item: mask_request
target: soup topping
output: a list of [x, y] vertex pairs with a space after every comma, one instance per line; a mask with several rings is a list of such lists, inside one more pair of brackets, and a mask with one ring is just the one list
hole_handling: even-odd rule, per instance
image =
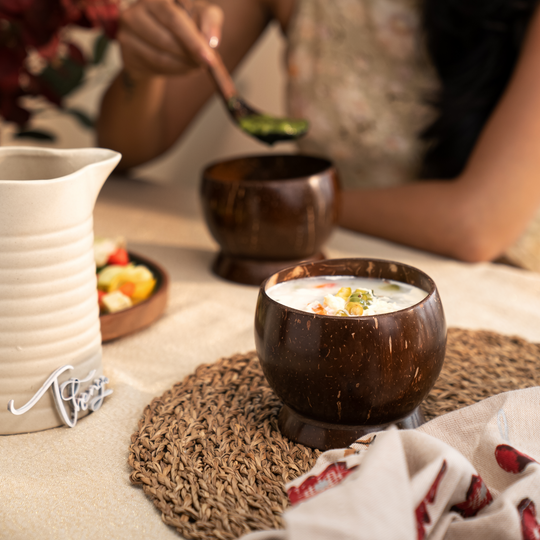
[[427, 296], [427, 292], [408, 284], [390, 280], [344, 276], [327, 276], [306, 278], [284, 282], [271, 287], [267, 292], [270, 297], [283, 304], [304, 311], [324, 315], [348, 317], [355, 317], [388, 313], [407, 308], [419, 302]]

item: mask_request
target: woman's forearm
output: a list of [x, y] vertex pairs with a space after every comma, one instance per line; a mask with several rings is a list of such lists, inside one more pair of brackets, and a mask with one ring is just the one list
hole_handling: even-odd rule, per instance
[[[126, 169], [148, 161], [166, 151], [181, 135], [213, 92], [213, 87], [208, 75], [201, 69], [194, 73], [178, 77], [157, 76], [132, 80], [124, 71], [120, 73], [103, 97], [100, 115], [97, 125], [97, 137], [99, 145], [117, 150], [124, 155], [119, 168]], [[170, 106], [167, 102], [177, 100], [176, 106]]]
[[124, 168], [136, 165], [138, 161], [143, 161], [157, 154], [162, 145], [162, 127], [161, 116], [158, 112], [162, 102], [166, 81], [165, 77], [154, 77], [134, 82], [126, 72], [121, 72], [116, 78], [103, 97], [100, 116], [96, 126], [97, 139], [99, 145], [117, 150], [123, 154], [122, 164]]
[[508, 226], [504, 215], [490, 199], [489, 194], [485, 197], [471, 189], [467, 179], [460, 178], [453, 181], [427, 181], [391, 188], [347, 191], [342, 193], [339, 217], [339, 224], [346, 228], [380, 237], [417, 248], [469, 262], [488, 261], [499, 257], [515, 240], [522, 228], [526, 226], [528, 215], [523, 215], [523, 222]]
[[341, 195], [341, 203], [339, 215], [339, 224], [344, 227], [429, 251], [464, 260], [474, 260], [485, 258], [479, 246], [475, 246], [473, 242], [477, 235], [474, 231], [475, 223], [463, 205], [459, 187], [451, 182], [426, 182], [406, 185], [392, 188], [344, 191]]

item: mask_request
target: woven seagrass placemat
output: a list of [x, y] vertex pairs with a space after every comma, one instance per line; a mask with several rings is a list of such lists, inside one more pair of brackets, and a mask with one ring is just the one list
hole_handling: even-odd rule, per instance
[[[277, 417], [281, 404], [268, 386], [260, 368], [256, 353], [252, 352], [222, 359], [211, 365], [202, 366], [159, 398], [155, 398], [145, 409], [130, 447], [129, 463], [133, 469], [130, 478], [133, 483], [140, 484], [162, 514], [163, 521], [172, 526], [187, 540], [217, 539], [231, 540], [253, 530], [283, 527], [281, 515], [288, 505], [284, 483], [308, 471], [313, 465], [320, 452], [294, 443], [283, 437], [277, 427]], [[428, 419], [505, 391], [540, 385], [540, 372], [537, 367], [540, 356], [540, 344], [533, 344], [519, 338], [504, 336], [492, 332], [449, 329], [445, 364], [437, 383], [422, 406]]]

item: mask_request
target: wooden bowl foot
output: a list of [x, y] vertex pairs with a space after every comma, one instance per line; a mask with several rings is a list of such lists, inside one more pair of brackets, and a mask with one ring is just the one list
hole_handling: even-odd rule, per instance
[[309, 447], [325, 451], [330, 449], [347, 447], [358, 439], [370, 433], [383, 430], [393, 424], [402, 429], [413, 429], [423, 424], [425, 420], [422, 412], [418, 406], [408, 417], [384, 424], [355, 426], [334, 424], [319, 422], [309, 419], [293, 411], [288, 406], [284, 405], [281, 410], [278, 417], [278, 425], [282, 434], [293, 441]]

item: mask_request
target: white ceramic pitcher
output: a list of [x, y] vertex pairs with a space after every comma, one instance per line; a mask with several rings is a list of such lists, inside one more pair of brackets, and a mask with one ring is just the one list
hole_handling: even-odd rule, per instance
[[[81, 390], [92, 384], [91, 372], [98, 378], [101, 373], [101, 341], [93, 245], [93, 208], [101, 187], [120, 159], [120, 154], [111, 150], [96, 148], [66, 150], [25, 147], [0, 147], [0, 435], [42, 430], [66, 423], [54, 395], [59, 383], [72, 378], [79, 379]], [[68, 366], [53, 385], [22, 415], [20, 408], [33, 399], [53, 373], [63, 366]], [[7, 407], [10, 400], [19, 413], [14, 415]]]

